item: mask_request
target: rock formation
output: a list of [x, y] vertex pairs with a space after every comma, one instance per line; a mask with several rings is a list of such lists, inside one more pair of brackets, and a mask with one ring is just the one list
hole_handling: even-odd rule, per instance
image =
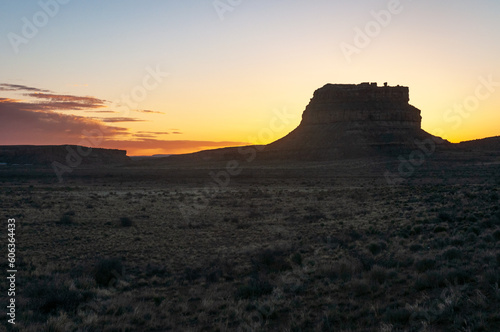
[[328, 84], [315, 91], [313, 97], [303, 113], [302, 120], [299, 126], [285, 137], [268, 145], [265, 154], [269, 157], [276, 156], [280, 158], [307, 159], [326, 159], [350, 157], [361, 157], [374, 155], [399, 153], [416, 148], [418, 143], [427, 139], [440, 140], [421, 129], [421, 121], [420, 110], [409, 104], [409, 88], [401, 86], [391, 87], [386, 84], [380, 87], [375, 83], [362, 83], [358, 85], [350, 84]]
[[458, 145], [461, 148], [469, 150], [482, 151], [498, 153], [500, 152], [500, 135], [495, 137], [490, 137], [486, 138], [460, 142]]
[[77, 145], [43, 146], [21, 145], [19, 146], [0, 146], [0, 163], [26, 165], [24, 164], [43, 165], [48, 165], [55, 161], [65, 165], [69, 162], [72, 163], [78, 162], [79, 165], [98, 165], [121, 164], [129, 161], [125, 150], [94, 148], [90, 150], [86, 147], [76, 146]]

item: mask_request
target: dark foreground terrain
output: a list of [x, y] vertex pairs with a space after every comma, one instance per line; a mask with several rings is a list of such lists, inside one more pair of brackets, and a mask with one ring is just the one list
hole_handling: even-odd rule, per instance
[[[17, 269], [17, 311], [15, 328], [6, 323], [5, 312], [2, 323], [10, 329], [22, 331], [442, 331], [496, 331], [500, 325], [500, 163], [495, 159], [487, 162], [464, 161], [450, 162], [431, 160], [403, 176], [404, 181], [390, 186], [384, 176], [384, 169], [396, 170], [398, 165], [383, 161], [365, 162], [248, 165], [237, 175], [223, 177], [224, 164], [193, 167], [164, 166], [150, 169], [134, 165], [121, 168], [77, 168], [59, 184], [51, 169], [28, 166], [0, 168], [0, 199], [2, 219], [16, 218]], [[2, 308], [6, 306], [7, 280], [2, 277]], [[8, 268], [2, 258], [2, 272]]]

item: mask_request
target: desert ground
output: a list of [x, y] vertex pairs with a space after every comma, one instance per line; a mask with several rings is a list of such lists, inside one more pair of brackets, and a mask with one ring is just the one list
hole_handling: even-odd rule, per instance
[[[0, 200], [2, 219], [16, 218], [17, 269], [17, 313], [15, 326], [4, 324], [9, 330], [28, 331], [496, 331], [500, 325], [500, 163], [467, 161], [453, 162], [429, 160], [396, 185], [389, 185], [383, 175], [384, 169], [397, 169], [396, 161], [354, 161], [349, 162], [257, 163], [243, 165], [238, 174], [213, 180], [226, 167], [224, 163], [190, 166], [168, 165], [152, 167], [140, 164], [121, 167], [78, 168], [58, 182], [51, 168], [28, 166], [5, 166], [0, 169]], [[3, 272], [7, 269], [6, 261], [2, 260]], [[2, 278], [2, 290], [8, 283]]]

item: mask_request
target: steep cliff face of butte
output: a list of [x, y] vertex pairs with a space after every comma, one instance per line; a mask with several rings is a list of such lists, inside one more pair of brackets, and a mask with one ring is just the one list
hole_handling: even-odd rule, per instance
[[380, 87], [375, 83], [362, 83], [358, 85], [350, 84], [328, 84], [315, 91], [313, 97], [303, 113], [302, 120], [299, 126], [285, 137], [268, 145], [265, 150], [268, 154], [285, 158], [304, 159], [326, 159], [348, 157], [360, 157], [383, 154], [383, 155], [399, 153], [417, 148], [418, 142], [428, 139], [440, 140], [421, 129], [421, 121], [420, 110], [409, 104], [409, 91], [408, 87], [399, 86], [393, 87], [385, 85]]

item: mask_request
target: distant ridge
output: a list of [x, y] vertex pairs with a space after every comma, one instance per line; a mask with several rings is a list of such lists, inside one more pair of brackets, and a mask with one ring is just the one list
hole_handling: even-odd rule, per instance
[[0, 163], [27, 165], [25, 164], [40, 165], [48, 165], [54, 162], [58, 162], [64, 165], [68, 164], [89, 165], [102, 165], [121, 164], [129, 162], [129, 158], [124, 150], [97, 148], [91, 148], [75, 145], [9, 145], [5, 146], [0, 146]]
[[460, 147], [465, 149], [469, 149], [487, 151], [499, 152], [500, 154], [500, 136], [496, 136], [494, 137], [490, 137], [486, 138], [467, 141], [463, 141], [457, 144]]

